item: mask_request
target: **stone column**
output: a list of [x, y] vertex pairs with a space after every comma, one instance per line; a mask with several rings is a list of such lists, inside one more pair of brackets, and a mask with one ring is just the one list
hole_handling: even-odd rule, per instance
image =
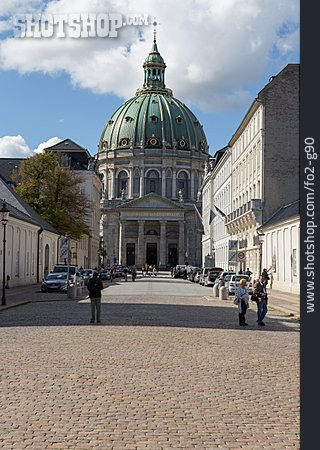
[[140, 197], [143, 197], [144, 195], [144, 168], [141, 168], [140, 171]]
[[124, 232], [125, 222], [121, 220], [119, 222], [119, 256], [118, 260], [119, 264], [125, 264], [124, 245]]
[[144, 249], [145, 245], [144, 244], [144, 225], [145, 221], [141, 220], [139, 221], [138, 222], [139, 226], [138, 233], [138, 247], [137, 264], [138, 266], [142, 266], [145, 262], [145, 258]]
[[179, 221], [179, 243], [178, 248], [178, 264], [184, 264], [185, 260], [184, 262], [185, 257], [184, 254], [185, 250], [184, 247], [185, 233], [184, 226], [185, 222], [183, 221]]
[[191, 171], [191, 178], [190, 195], [190, 199], [193, 200], [195, 199], [195, 176], [193, 168]]
[[165, 177], [166, 170], [164, 169], [162, 169], [162, 197], [166, 197], [166, 175]]
[[172, 198], [175, 199], [177, 198], [176, 191], [176, 175], [177, 177], [176, 169], [173, 169], [172, 180]]
[[161, 221], [160, 224], [160, 259], [159, 257], [160, 264], [160, 268], [164, 268], [166, 267], [167, 259], [167, 250], [166, 231], [166, 221]]
[[128, 196], [130, 199], [133, 198], [133, 168], [130, 168], [129, 171], [129, 178], [128, 182], [129, 180], [128, 192]]
[[111, 198], [114, 199], [116, 198], [116, 183], [115, 172], [113, 168], [111, 171]]

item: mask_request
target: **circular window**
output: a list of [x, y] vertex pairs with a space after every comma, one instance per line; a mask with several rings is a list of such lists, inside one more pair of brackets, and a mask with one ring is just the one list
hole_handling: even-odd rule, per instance
[[152, 146], [156, 146], [158, 143], [158, 139], [155, 138], [151, 138], [149, 142]]
[[200, 145], [201, 150], [205, 150], [205, 146], [204, 142], [201, 142]]
[[182, 147], [186, 147], [187, 145], [187, 144], [186, 140], [182, 139], [180, 139], [179, 142], [179, 146]]
[[125, 138], [123, 139], [121, 139], [120, 144], [120, 146], [124, 147], [129, 145], [129, 139]]

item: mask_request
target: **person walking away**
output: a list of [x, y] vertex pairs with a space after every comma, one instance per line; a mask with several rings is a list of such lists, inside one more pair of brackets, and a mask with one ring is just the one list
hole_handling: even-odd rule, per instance
[[246, 275], [250, 278], [251, 278], [252, 273], [249, 268], [247, 268], [245, 274]]
[[98, 278], [98, 272], [94, 272], [92, 278], [90, 278], [87, 286], [91, 303], [91, 318], [90, 323], [95, 323], [95, 315], [96, 317], [97, 324], [101, 322], [101, 292], [103, 289], [103, 285], [102, 281]]
[[261, 274], [262, 278], [263, 277], [265, 281], [265, 285], [266, 287], [270, 278], [268, 272], [266, 268], [264, 268]]
[[248, 325], [245, 320], [245, 315], [249, 305], [249, 296], [248, 292], [247, 287], [246, 288], [247, 283], [246, 279], [241, 279], [239, 283], [239, 285], [236, 291], [236, 296], [238, 309], [239, 319], [239, 326], [246, 326]]
[[156, 278], [157, 274], [157, 270], [155, 264], [153, 267], [153, 274]]
[[123, 270], [124, 276], [124, 278], [127, 283], [128, 270], [127, 266], [126, 268], [125, 266]]
[[270, 284], [269, 288], [272, 289], [273, 285], [274, 275], [273, 277], [273, 273], [274, 272], [270, 271], [270, 276], [269, 274], [270, 280]]
[[137, 275], [137, 270], [135, 264], [132, 268], [132, 281], [135, 281], [135, 279]]
[[254, 289], [254, 293], [252, 294], [256, 297], [257, 305], [257, 321], [259, 326], [265, 326], [265, 323], [263, 321], [267, 313], [267, 303], [268, 299], [267, 295], [267, 291], [264, 277], [260, 276], [259, 281], [255, 284]]

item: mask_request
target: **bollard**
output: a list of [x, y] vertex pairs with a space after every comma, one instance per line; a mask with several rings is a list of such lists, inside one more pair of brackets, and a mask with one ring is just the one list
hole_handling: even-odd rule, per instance
[[213, 290], [213, 297], [219, 297], [219, 287], [217, 283], [215, 285], [214, 283]]
[[77, 294], [76, 290], [77, 288], [75, 284], [71, 284], [68, 286], [67, 293], [68, 298], [76, 298], [76, 292]]
[[219, 287], [224, 286], [224, 281], [222, 280], [220, 280], [218, 284], [218, 288], [221, 288]]
[[219, 299], [222, 300], [227, 300], [228, 298], [227, 290], [225, 286], [221, 286], [219, 289]]
[[78, 284], [80, 285], [77, 285], [76, 291], [76, 295], [77, 297], [81, 297], [82, 295], [82, 291], [83, 287], [82, 289], [82, 284]]

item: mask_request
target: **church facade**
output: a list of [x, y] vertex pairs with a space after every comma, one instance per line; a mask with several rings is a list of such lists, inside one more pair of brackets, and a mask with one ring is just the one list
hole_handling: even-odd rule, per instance
[[156, 265], [161, 268], [167, 268], [173, 265], [187, 263], [195, 265], [201, 265], [201, 247], [202, 227], [199, 211], [201, 207], [200, 191], [203, 171], [208, 158], [208, 144], [201, 124], [186, 105], [174, 97], [172, 91], [165, 86], [165, 73], [166, 65], [159, 52], [155, 37], [152, 48], [143, 65], [144, 73], [144, 83], [142, 88], [137, 90], [136, 95], [118, 108], [105, 125], [99, 143], [98, 158], [99, 170], [103, 184], [103, 194], [101, 202], [102, 226], [104, 264], [120, 264], [141, 266], [146, 263]]

